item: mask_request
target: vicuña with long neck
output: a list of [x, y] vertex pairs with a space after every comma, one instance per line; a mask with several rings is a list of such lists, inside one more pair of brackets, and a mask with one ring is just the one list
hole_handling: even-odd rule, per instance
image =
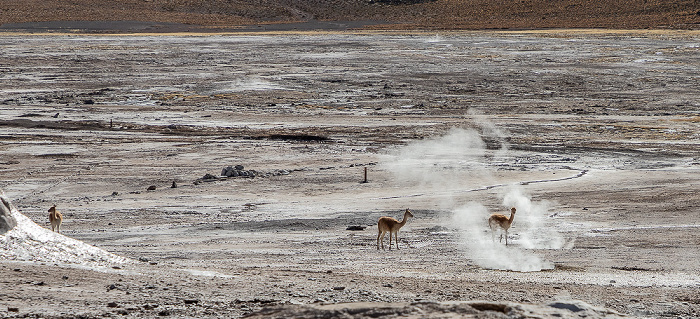
[[62, 214], [57, 210], [55, 205], [54, 205], [48, 210], [49, 214], [49, 220], [51, 225], [52, 231], [56, 231], [56, 232], [60, 233], [60, 228], [63, 218]]
[[398, 241], [398, 233], [399, 229], [403, 227], [406, 223], [409, 217], [414, 217], [410, 210], [406, 208], [403, 219], [400, 223], [396, 218], [385, 216], [379, 218], [378, 223], [377, 249], [380, 250], [380, 242], [381, 244], [381, 249], [384, 250], [384, 238], [386, 233], [389, 232], [389, 250], [391, 250], [392, 240], [392, 234], [395, 239], [396, 245], [396, 249], [399, 250]]
[[[492, 232], [492, 239], [495, 240], [494, 238], [495, 232], [499, 227], [503, 229], [505, 233], [506, 245], [507, 247], [508, 243], [508, 230], [511, 226], [516, 212], [516, 208], [512, 206], [511, 210], [511, 214], [509, 218], [502, 214], [493, 214], [489, 217], [488, 222]], [[499, 243], [503, 238], [503, 234], [502, 233], [499, 239]]]

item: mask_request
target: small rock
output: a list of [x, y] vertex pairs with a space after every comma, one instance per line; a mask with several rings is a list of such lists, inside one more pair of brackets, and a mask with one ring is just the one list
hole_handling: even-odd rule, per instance
[[202, 179], [205, 180], [212, 180], [217, 179], [217, 177], [211, 174], [208, 173], [204, 175]]
[[106, 307], [115, 308], [119, 306], [118, 303], [114, 302], [110, 302], [106, 305], [108, 306]]
[[244, 166], [242, 165], [235, 165], [234, 169], [235, 167], [235, 169], [240, 171], [243, 170], [244, 170]]
[[123, 268], [120, 266], [112, 266], [112, 269], [118, 269], [116, 270], [121, 269]]
[[174, 181], [173, 180], [171, 187], [172, 188], [177, 188], [178, 186], [176, 182]]
[[127, 315], [130, 313], [126, 310], [124, 309], [119, 309], [117, 312], [117, 314], [126, 316]]
[[119, 192], [115, 191], [112, 193], [112, 196], [118, 196], [119, 194]]
[[158, 188], [154, 185], [152, 185], [148, 187], [147, 190], [149, 191], [153, 191], [157, 189]]
[[143, 257], [139, 257], [138, 260], [142, 262], [148, 262], [149, 260], [147, 258]]
[[354, 231], [361, 231], [365, 229], [367, 227], [363, 226], [355, 225], [353, 226], [349, 226], [345, 229], [347, 230]]
[[159, 316], [169, 316], [171, 315], [171, 311], [167, 310], [163, 310], [158, 313]]
[[186, 299], [185, 298], [184, 303], [188, 305], [194, 304], [198, 304], [199, 302], [199, 300], [195, 299]]
[[343, 286], [336, 286], [338, 287], [334, 287], [331, 289], [338, 291], [346, 290], [345, 289], [345, 287]]
[[19, 308], [15, 307], [9, 307], [7, 308], [9, 312], [19, 312]]
[[383, 287], [393, 288], [393, 285], [391, 284], [384, 284]]
[[42, 282], [38, 282], [33, 285], [42, 286], [46, 285], [45, 282], [41, 281]]

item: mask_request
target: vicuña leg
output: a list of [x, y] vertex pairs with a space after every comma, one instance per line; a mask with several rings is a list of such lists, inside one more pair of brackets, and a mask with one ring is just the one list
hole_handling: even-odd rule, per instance
[[383, 243], [385, 235], [385, 232], [380, 231], [378, 234], [377, 241], [377, 250], [380, 250], [380, 241], [381, 243], [381, 249], [383, 250], [385, 249]]

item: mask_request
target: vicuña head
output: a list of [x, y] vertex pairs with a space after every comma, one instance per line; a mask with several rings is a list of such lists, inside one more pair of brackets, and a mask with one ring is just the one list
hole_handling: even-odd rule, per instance
[[383, 243], [385, 234], [388, 232], [389, 234], [389, 250], [391, 250], [392, 240], [392, 234], [395, 239], [396, 245], [396, 249], [399, 250], [398, 241], [398, 233], [399, 229], [405, 225], [409, 217], [414, 217], [414, 216], [409, 209], [405, 209], [403, 220], [400, 222], [396, 219], [392, 217], [385, 216], [379, 218], [378, 223], [377, 249], [380, 250], [380, 242], [381, 244], [381, 249], [384, 249], [384, 245]]
[[57, 210], [56, 209], [56, 205], [54, 205], [48, 210], [49, 214], [49, 220], [51, 225], [52, 231], [56, 231], [56, 232], [60, 233], [60, 226], [62, 222], [63, 218], [61, 213]]
[[[496, 231], [499, 227], [503, 229], [505, 233], [506, 245], [508, 245], [508, 230], [511, 226], [516, 212], [516, 208], [512, 206], [511, 210], [511, 214], [509, 218], [504, 215], [500, 214], [492, 214], [488, 220], [489, 226], [492, 232], [492, 238], [495, 242], [494, 236]], [[499, 239], [499, 243], [503, 238], [503, 234], [502, 233]]]

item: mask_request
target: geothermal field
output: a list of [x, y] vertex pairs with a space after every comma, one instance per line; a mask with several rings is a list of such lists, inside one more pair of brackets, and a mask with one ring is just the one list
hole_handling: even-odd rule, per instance
[[[542, 32], [366, 33], [340, 32], [152, 35], [0, 34], [0, 185], [18, 225], [0, 237], [0, 317], [33, 317], [344, 318], [377, 317], [427, 318], [586, 317], [700, 318], [700, 33], [693, 31], [561, 31]], [[415, 215], [399, 230], [399, 249], [377, 250], [377, 219], [385, 215], [401, 220], [407, 208]], [[510, 207], [518, 209], [508, 232], [508, 246], [489, 230], [487, 219], [493, 212], [510, 216]], [[47, 209], [55, 204], [64, 217], [60, 235], [50, 232]]]

